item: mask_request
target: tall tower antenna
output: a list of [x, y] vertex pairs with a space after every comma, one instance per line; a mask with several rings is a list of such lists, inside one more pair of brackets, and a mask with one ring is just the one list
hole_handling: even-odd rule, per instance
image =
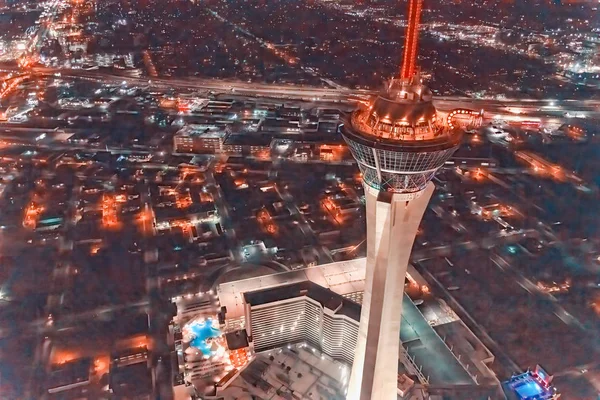
[[421, 14], [422, 8], [423, 0], [409, 0], [408, 15], [408, 21], [404, 46], [402, 66], [400, 72], [400, 79], [409, 80], [413, 78], [416, 72], [417, 53]]
[[420, 223], [434, 189], [433, 178], [436, 173], [460, 146], [463, 132], [457, 129], [450, 129], [438, 118], [431, 91], [415, 78], [418, 35], [422, 0], [410, 0], [409, 18], [403, 62], [399, 77], [391, 80], [378, 95], [372, 98], [368, 106], [359, 108], [345, 121], [340, 130], [361, 172], [365, 193], [367, 225], [367, 253], [365, 283], [357, 341], [350, 380], [347, 389], [347, 400], [397, 400], [398, 357], [400, 350], [400, 330], [405, 279], [413, 243]]

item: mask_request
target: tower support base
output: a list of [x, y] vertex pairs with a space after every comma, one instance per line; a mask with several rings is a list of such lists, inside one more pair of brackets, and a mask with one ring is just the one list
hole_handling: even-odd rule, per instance
[[409, 260], [415, 237], [428, 203], [434, 190], [434, 184], [430, 182], [418, 196], [408, 197], [404, 195], [378, 191], [365, 186], [367, 221], [367, 257], [366, 278], [356, 351], [347, 396], [347, 400], [397, 400], [398, 357], [400, 348], [400, 328], [405, 279]]

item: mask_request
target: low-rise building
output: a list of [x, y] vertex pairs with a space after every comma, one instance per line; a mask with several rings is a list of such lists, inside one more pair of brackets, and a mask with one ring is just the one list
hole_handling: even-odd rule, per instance
[[260, 128], [261, 131], [266, 132], [287, 134], [296, 133], [300, 133], [300, 124], [298, 120], [291, 118], [266, 118], [261, 125]]
[[174, 135], [174, 152], [179, 153], [219, 153], [223, 152], [223, 146], [227, 137], [229, 136], [230, 132], [228, 128], [220, 125], [214, 125], [204, 124], [198, 125], [194, 124], [185, 126]]
[[90, 382], [90, 373], [92, 365], [92, 359], [88, 357], [67, 362], [53, 367], [48, 376], [47, 389], [48, 393], [53, 394], [63, 392], [88, 385]]
[[262, 135], [246, 133], [244, 134], [232, 134], [227, 137], [223, 146], [223, 152], [232, 155], [258, 155], [266, 152], [270, 152], [272, 139], [270, 135]]

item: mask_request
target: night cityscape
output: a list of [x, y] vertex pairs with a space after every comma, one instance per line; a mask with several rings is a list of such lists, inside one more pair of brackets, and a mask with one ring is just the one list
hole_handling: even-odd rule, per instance
[[370, 400], [600, 400], [600, 3], [596, 0], [483, 0], [476, 2], [437, 0], [0, 0], [0, 400]]

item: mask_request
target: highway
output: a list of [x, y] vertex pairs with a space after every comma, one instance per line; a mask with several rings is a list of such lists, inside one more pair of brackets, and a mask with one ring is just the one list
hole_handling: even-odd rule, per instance
[[[341, 87], [331, 88], [252, 83], [230, 80], [220, 80], [194, 77], [186, 78], [140, 78], [114, 75], [96, 70], [60, 69], [40, 67], [33, 67], [29, 71], [38, 75], [87, 80], [99, 83], [122, 84], [129, 86], [149, 87], [158, 90], [178, 89], [183, 90], [213, 92], [217, 94], [225, 94], [279, 98], [283, 100], [295, 100], [342, 103], [364, 101], [370, 96], [377, 94], [377, 91], [360, 89], [348, 89]], [[461, 108], [485, 111], [486, 120], [495, 116], [509, 116], [515, 119], [537, 118], [535, 119], [563, 118], [567, 113], [588, 118], [600, 118], [600, 100], [594, 99], [585, 100], [523, 99], [476, 99], [464, 97], [457, 97], [438, 96], [434, 101], [437, 108], [443, 112]], [[13, 67], [0, 69], [2, 71], [13, 72], [17, 69]]]

